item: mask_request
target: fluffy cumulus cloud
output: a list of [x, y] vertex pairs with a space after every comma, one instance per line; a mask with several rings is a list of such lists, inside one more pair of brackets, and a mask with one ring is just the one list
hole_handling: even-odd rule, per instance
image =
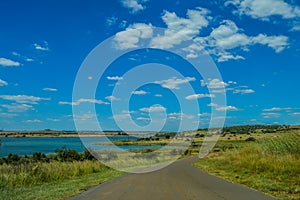
[[113, 101], [120, 100], [120, 99], [114, 96], [107, 96], [104, 98], [110, 101]]
[[235, 94], [249, 94], [254, 93], [256, 92], [252, 89], [237, 89], [232, 92]]
[[252, 42], [255, 44], [267, 45], [269, 47], [273, 49], [278, 53], [284, 50], [288, 45], [288, 37], [284, 36], [268, 36], [264, 34], [260, 34], [257, 36], [252, 38]]
[[77, 106], [81, 104], [82, 103], [87, 103], [102, 104], [110, 104], [107, 102], [105, 102], [101, 100], [93, 99], [88, 99], [82, 98], [76, 101], [70, 102], [60, 101], [59, 104], [62, 105], [68, 105]]
[[50, 51], [48, 44], [48, 42], [47, 41], [43, 41], [42, 44], [35, 43], [34, 46], [35, 49], [41, 51]]
[[156, 105], [154, 106], [141, 108], [140, 111], [145, 112], [165, 112], [166, 110], [166, 108], [162, 106], [158, 105]]
[[214, 107], [217, 111], [239, 111], [239, 109], [237, 107], [233, 106], [222, 106], [217, 104], [211, 103], [206, 106]]
[[165, 30], [163, 35], [157, 36], [152, 39], [151, 46], [155, 48], [159, 48], [166, 49], [171, 48], [175, 45], [181, 44], [184, 41], [190, 40], [199, 34], [202, 28], [208, 26], [209, 21], [207, 16], [208, 10], [201, 8], [195, 10], [187, 10], [187, 18], [183, 18], [178, 16], [173, 12], [165, 11], [162, 17], [163, 21], [167, 25], [167, 29]]
[[264, 20], [269, 20], [270, 17], [275, 16], [279, 16], [283, 18], [284, 19], [289, 19], [297, 17], [300, 17], [300, 9], [298, 6], [294, 6], [290, 4], [289, 4], [283, 0], [230, 0], [225, 3], [225, 5], [231, 5], [229, 4], [236, 6], [238, 9], [238, 13], [241, 15], [247, 15], [252, 17], [252, 18]]
[[233, 106], [218, 106], [217, 105], [216, 110], [221, 111], [238, 111], [239, 109], [237, 107]]
[[149, 93], [143, 90], [135, 90], [137, 91], [133, 91], [132, 94], [137, 95], [145, 95]]
[[151, 24], [150, 24], [137, 23], [130, 26], [123, 31], [117, 33], [114, 39], [115, 43], [116, 41], [115, 47], [122, 50], [127, 49], [134, 48], [138, 47], [138, 44], [141, 39], [144, 39], [151, 38], [153, 33], [153, 28]]
[[0, 95], [0, 99], [1, 99], [9, 101], [13, 101], [18, 103], [31, 104], [38, 104], [39, 101], [46, 100], [50, 100], [50, 98], [45, 98], [33, 96], [23, 95]]
[[136, 13], [140, 11], [145, 9], [146, 7], [142, 4], [144, 3], [148, 1], [149, 0], [121, 0], [121, 5], [122, 3], [123, 7], [130, 9], [130, 10], [132, 13]]
[[239, 86], [237, 82], [233, 81], [224, 82], [224, 81], [217, 78], [215, 79], [208, 79], [207, 83], [203, 80], [200, 81], [202, 87], [206, 87], [205, 86], [209, 89], [211, 93], [215, 94], [219, 93], [223, 93], [227, 91], [232, 91], [233, 94], [248, 94], [255, 93], [255, 90], [252, 89], [247, 86]]
[[9, 84], [7, 82], [1, 79], [0, 80], [0, 86], [7, 86]]
[[194, 40], [200, 46], [204, 46], [208, 53], [215, 55], [218, 59], [217, 58], [218, 62], [222, 62], [230, 60], [235, 60], [244, 59], [244, 57], [240, 55], [235, 55], [230, 51], [238, 48], [243, 51], [249, 51], [249, 47], [253, 45], [257, 45], [258, 44], [267, 46], [273, 49], [277, 53], [281, 52], [289, 45], [287, 36], [280, 35], [276, 36], [269, 36], [265, 34], [260, 34], [256, 36], [249, 36], [244, 33], [243, 30], [238, 27], [233, 21], [229, 20], [223, 20], [219, 26], [213, 29], [209, 36], [205, 37], [199, 37]]
[[212, 45], [219, 47], [223, 49], [232, 49], [237, 47], [246, 45], [250, 43], [250, 38], [244, 34], [243, 33], [239, 33], [239, 29], [233, 21], [228, 20], [224, 20], [221, 25], [217, 28], [216, 28], [211, 32], [210, 36], [213, 40], [210, 41], [215, 44]]
[[118, 76], [107, 76], [106, 78], [109, 80], [120, 81], [118, 80], [123, 80], [123, 78]]
[[[251, 46], [258, 45], [263, 45], [273, 49], [277, 53], [281, 52], [289, 46], [289, 37], [282, 35], [268, 35], [264, 33], [261, 33], [257, 35], [247, 35], [244, 30], [238, 27], [235, 22], [228, 20], [223, 20], [216, 26], [211, 27], [212, 31], [207, 35], [203, 37], [202, 30], [207, 27], [212, 20], [209, 10], [202, 8], [192, 9], [188, 10], [185, 17], [179, 16], [174, 12], [164, 11], [162, 18], [167, 27], [163, 32], [157, 35], [153, 35], [153, 26], [150, 24], [139, 23], [131, 25], [123, 31], [116, 34], [115, 40], [117, 49], [128, 49], [138, 47], [141, 40], [148, 39], [150, 46], [154, 48], [167, 49], [171, 49], [181, 44], [180, 48], [186, 53], [186, 58], [193, 59], [197, 58], [201, 53], [209, 54], [214, 56], [218, 62], [224, 62], [230, 60], [243, 60], [246, 58], [240, 53], [249, 51]], [[257, 4], [265, 1], [255, 0], [234, 0], [225, 4], [227, 5], [232, 4], [239, 7], [245, 4], [242, 2], [248, 2], [252, 1]], [[293, 7], [293, 11], [290, 17], [296, 17], [299, 9], [298, 7]], [[194, 41], [194, 43], [186, 45], [186, 41]], [[269, 1], [274, 1], [284, 3], [282, 0], [266, 0]], [[297, 23], [295, 22], [295, 26], [292, 30], [297, 30]], [[271, 3], [267, 6], [272, 9]], [[290, 15], [281, 15], [287, 18]], [[244, 10], [250, 10], [248, 8]]]
[[206, 86], [210, 89], [222, 89], [226, 88], [229, 84], [224, 82], [224, 81], [217, 79], [212, 79], [207, 82], [207, 83], [203, 80], [201, 80], [201, 85], [202, 87]]
[[192, 100], [204, 98], [213, 98], [216, 96], [213, 94], [192, 94], [194, 95], [190, 95], [186, 97], [185, 98], [185, 99], [190, 100]]
[[21, 66], [21, 63], [20, 63], [16, 61], [11, 60], [6, 58], [0, 58], [0, 66], [9, 67], [16, 67]]
[[24, 112], [30, 110], [34, 110], [33, 106], [32, 105], [24, 104], [18, 104], [15, 103], [11, 104], [5, 104], [1, 105], [1, 107], [5, 108], [9, 111], [7, 112]]
[[165, 88], [172, 89], [180, 89], [180, 87], [178, 87], [182, 84], [185, 84], [189, 82], [197, 80], [193, 77], [186, 77], [183, 79], [178, 78], [174, 77], [171, 78], [166, 80], [159, 81], [155, 81], [154, 83], [159, 84], [163, 87]]
[[194, 116], [193, 115], [189, 115], [184, 113], [177, 113], [176, 112], [168, 114], [168, 118], [172, 120], [180, 120], [184, 118], [189, 119], [194, 119]]

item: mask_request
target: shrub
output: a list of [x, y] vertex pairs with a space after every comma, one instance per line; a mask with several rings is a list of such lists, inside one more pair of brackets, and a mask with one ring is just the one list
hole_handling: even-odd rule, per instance
[[247, 142], [253, 142], [257, 140], [253, 137], [250, 137], [245, 140]]

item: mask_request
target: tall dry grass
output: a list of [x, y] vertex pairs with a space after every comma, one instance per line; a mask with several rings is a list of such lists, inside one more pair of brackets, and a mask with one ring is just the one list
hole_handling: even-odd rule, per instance
[[27, 186], [36, 185], [44, 183], [57, 181], [69, 179], [73, 177], [104, 171], [108, 168], [97, 161], [85, 160], [87, 161], [62, 162], [39, 163], [35, 163], [12, 165], [0, 165], [0, 189], [7, 189], [12, 188], [18, 186]]
[[241, 147], [228, 150], [212, 154], [204, 160], [200, 160], [196, 165], [206, 170], [221, 176], [235, 182], [239, 182], [248, 186], [275, 196], [281, 199], [300, 199], [300, 184], [299, 180], [300, 168], [300, 131], [290, 131], [290, 132], [274, 135], [276, 134], [270, 134], [269, 136], [255, 142], [250, 142], [246, 143]]

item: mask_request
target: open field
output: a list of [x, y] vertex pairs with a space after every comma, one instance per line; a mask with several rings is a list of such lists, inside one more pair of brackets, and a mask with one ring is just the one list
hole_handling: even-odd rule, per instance
[[[300, 199], [300, 185], [298, 179], [300, 172], [300, 132], [299, 127], [292, 127], [290, 130], [280, 127], [275, 130], [254, 129], [244, 134], [237, 133], [231, 130], [223, 133], [210, 154], [204, 159], [199, 160], [195, 165], [213, 174], [224, 178], [233, 182], [239, 183], [263, 192], [281, 199]], [[107, 167], [97, 161], [91, 160], [90, 154], [79, 154], [75, 151], [63, 149], [58, 150], [56, 155], [49, 155], [35, 154], [35, 157], [27, 158], [18, 157], [13, 155], [8, 159], [2, 157], [0, 168], [0, 199], [64, 199], [82, 192], [93, 186], [121, 175], [122, 173]], [[164, 145], [169, 143], [173, 139], [163, 134], [147, 139], [135, 140], [113, 141], [118, 145], [138, 145], [149, 146], [148, 149], [130, 150], [127, 154], [121, 153], [116, 153], [112, 151], [102, 153], [97, 155], [113, 166], [120, 166], [131, 171], [132, 166], [142, 165], [147, 166], [154, 165], [172, 160], [178, 152], [172, 149], [168, 149], [162, 153], [157, 152], [155, 148], [150, 149], [154, 145]], [[194, 143], [189, 149], [183, 152], [184, 157], [193, 156], [198, 154], [200, 146], [204, 139], [205, 134], [205, 130], [198, 130], [195, 134]], [[181, 138], [184, 140], [189, 140], [192, 133], [187, 133]]]
[[281, 199], [300, 199], [300, 185], [299, 181], [300, 167], [300, 130], [290, 131], [279, 133], [254, 134], [250, 135], [257, 140], [255, 141], [244, 142], [241, 138], [231, 139], [226, 141], [225, 137], [217, 143], [212, 153], [207, 157], [198, 161], [195, 165], [213, 174], [224, 178], [234, 182], [239, 183], [274, 196]]

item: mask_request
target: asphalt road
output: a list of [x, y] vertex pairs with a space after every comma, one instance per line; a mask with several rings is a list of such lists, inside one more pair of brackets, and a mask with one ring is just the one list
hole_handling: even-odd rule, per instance
[[227, 181], [208, 174], [192, 165], [196, 158], [186, 158], [178, 161], [161, 170], [143, 174], [128, 174], [95, 187], [75, 197], [70, 200], [142, 200], [210, 200], [270, 200], [275, 199], [256, 191], [252, 190], [240, 185], [231, 183]]

